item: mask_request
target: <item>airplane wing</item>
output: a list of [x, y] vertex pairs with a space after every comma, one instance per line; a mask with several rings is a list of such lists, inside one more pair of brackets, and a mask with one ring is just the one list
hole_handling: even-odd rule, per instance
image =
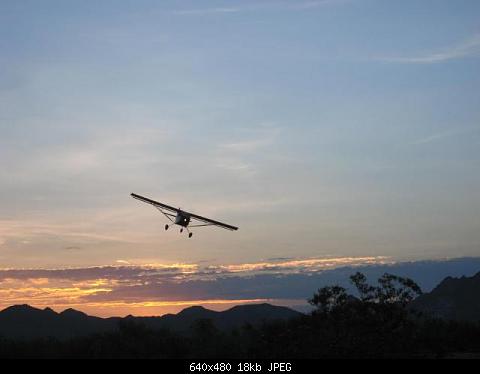
[[[204, 217], [194, 214], [187, 212], [183, 212], [188, 214], [192, 220], [193, 219], [202, 222], [202, 224], [189, 226], [191, 227], [210, 226], [214, 225], [215, 226], [234, 231], [239, 229], [237, 227], [224, 223]], [[141, 201], [152, 205], [160, 209], [164, 209], [171, 212], [177, 214], [180, 210], [176, 208], [170, 206], [150, 199], [133, 193], [132, 192], [131, 196], [136, 199]]]
[[190, 217], [193, 219], [203, 222], [205, 224], [192, 226], [190, 227], [201, 226], [206, 226], [213, 225], [226, 229], [234, 231], [239, 229], [237, 227], [224, 223], [214, 220], [200, 216], [195, 214], [189, 213]]
[[141, 201], [152, 205], [158, 208], [164, 209], [171, 212], [176, 213], [178, 213], [179, 209], [175, 208], [165, 204], [158, 202], [142, 196], [132, 193], [131, 196], [136, 199]]

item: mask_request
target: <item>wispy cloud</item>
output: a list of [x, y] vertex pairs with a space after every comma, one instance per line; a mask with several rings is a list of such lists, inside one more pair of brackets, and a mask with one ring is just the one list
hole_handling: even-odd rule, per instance
[[[0, 230], [0, 245], [5, 243], [9, 240], [22, 240], [25, 245], [29, 243], [28, 238], [37, 238], [43, 236], [59, 236], [71, 238], [77, 238], [86, 240], [101, 241], [122, 242], [137, 243], [124, 235], [118, 235], [118, 233], [97, 233], [91, 230], [90, 227], [80, 224], [49, 222], [19, 221], [13, 220], [0, 220], [1, 227]], [[69, 250], [79, 249], [81, 247], [74, 245], [64, 247]]]
[[234, 7], [222, 7], [200, 8], [175, 10], [171, 13], [178, 15], [203, 15], [226, 14], [233, 14], [242, 12], [261, 11], [275, 10], [284, 11], [294, 11], [309, 10], [329, 5], [341, 4], [352, 0], [313, 0], [311, 1], [305, 1], [301, 2], [295, 1], [279, 1], [250, 4], [244, 4]]
[[222, 142], [217, 146], [216, 153], [217, 153], [216, 162], [217, 167], [237, 173], [242, 173], [242, 175], [250, 177], [255, 174], [255, 164], [258, 163], [258, 157], [254, 164], [252, 161], [252, 156], [257, 156], [266, 149], [275, 145], [283, 129], [272, 123], [266, 123], [254, 128], [244, 130], [248, 135], [248, 137], [243, 136], [237, 140], [230, 140]]
[[42, 278], [81, 281], [100, 279], [116, 282], [123, 280], [137, 280], [141, 278], [147, 281], [159, 280], [163, 281], [167, 279], [178, 281], [182, 276], [184, 280], [197, 279], [211, 279], [212, 275], [216, 277], [239, 276], [237, 275], [250, 276], [265, 272], [282, 274], [293, 273], [316, 272], [343, 266], [360, 266], [393, 263], [390, 258], [382, 256], [372, 256], [368, 257], [345, 257], [311, 258], [272, 259], [254, 263], [224, 264], [217, 265], [194, 263], [157, 263], [137, 264], [133, 261], [125, 260], [117, 260], [122, 265], [115, 265], [88, 267], [43, 269], [0, 269], [0, 280], [11, 279], [17, 279], [21, 280]]
[[284, 260], [280, 259], [272, 261], [234, 265], [221, 266], [220, 269], [223, 269], [233, 273], [246, 272], [280, 272], [284, 273], [293, 272], [313, 272], [331, 269], [341, 266], [353, 266], [373, 264], [386, 263], [392, 261], [386, 257], [378, 256], [376, 257], [353, 257], [331, 258], [309, 259], [292, 259]]
[[224, 13], [234, 13], [238, 12], [242, 10], [241, 8], [225, 7], [218, 7], [214, 8], [194, 9], [179, 10], [175, 10], [171, 13], [181, 15], [202, 15]]
[[445, 62], [451, 60], [459, 59], [471, 56], [476, 56], [480, 55], [480, 34], [477, 34], [455, 45], [445, 48], [440, 51], [427, 53], [422, 55], [414, 56], [409, 56], [383, 57], [378, 59], [379, 61], [395, 63], [416, 64], [432, 64]]
[[444, 131], [432, 134], [428, 136], [417, 139], [411, 142], [410, 145], [422, 145], [427, 144], [451, 137], [479, 130], [479, 127], [469, 127], [467, 128], [463, 128]]
[[243, 141], [221, 144], [220, 147], [230, 151], [247, 152], [251, 152], [272, 144], [274, 140], [271, 138], [266, 138], [262, 139], [254, 139]]
[[353, 0], [313, 0], [315, 1], [297, 2], [293, 2], [295, 3], [290, 6], [291, 9], [296, 9], [300, 10], [305, 9], [312, 9], [324, 6], [331, 5], [335, 5], [345, 3], [352, 1]]
[[219, 144], [218, 148], [223, 151], [229, 151], [241, 153], [248, 153], [260, 150], [266, 147], [273, 145], [278, 139], [284, 129], [276, 124], [271, 122], [265, 122], [256, 127], [242, 130], [249, 136], [235, 141], [229, 141]]

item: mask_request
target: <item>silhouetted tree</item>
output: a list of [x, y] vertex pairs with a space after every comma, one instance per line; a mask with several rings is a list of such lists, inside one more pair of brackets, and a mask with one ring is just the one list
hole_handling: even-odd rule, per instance
[[400, 304], [405, 306], [418, 296], [422, 294], [421, 288], [411, 279], [394, 275], [387, 273], [383, 274], [378, 280], [379, 285], [377, 287], [367, 284], [367, 280], [364, 274], [358, 272], [349, 278], [356, 288], [360, 296], [360, 299], [365, 302], [374, 302], [382, 304]]
[[327, 313], [332, 311], [340, 306], [344, 305], [348, 301], [348, 296], [345, 288], [337, 285], [335, 286], [329, 286], [319, 289], [317, 293], [315, 293], [312, 299], [308, 300], [310, 304], [316, 307], [318, 311]]
[[350, 281], [356, 288], [360, 297], [363, 302], [370, 302], [376, 300], [377, 292], [377, 288], [368, 284], [367, 283], [367, 277], [362, 273], [358, 272], [351, 276], [350, 277]]

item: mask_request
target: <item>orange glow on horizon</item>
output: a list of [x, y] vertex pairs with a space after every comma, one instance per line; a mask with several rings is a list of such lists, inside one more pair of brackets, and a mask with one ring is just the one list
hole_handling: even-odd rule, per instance
[[316, 270], [323, 270], [332, 269], [341, 266], [358, 266], [372, 264], [382, 264], [389, 263], [388, 257], [380, 256], [374, 257], [352, 257], [330, 258], [321, 258], [297, 260], [291, 260], [276, 262], [244, 263], [246, 264], [220, 266], [222, 268], [234, 273], [261, 270], [273, 270], [285, 268], [286, 269], [290, 268]]
[[[247, 277], [257, 274], [287, 275], [301, 272], [311, 274], [344, 266], [355, 267], [365, 265], [394, 263], [386, 257], [339, 257], [337, 258], [322, 258], [273, 260], [254, 263], [200, 266], [196, 264], [175, 263], [169, 264], [156, 263], [111, 265], [86, 268], [40, 269], [0, 269], [0, 308], [18, 304], [27, 304], [41, 308], [50, 307], [55, 310], [61, 311], [68, 308], [74, 308], [89, 314], [106, 317], [132, 314], [142, 316], [175, 313], [188, 306], [197, 305], [209, 306], [214, 309], [222, 309], [239, 304], [265, 302], [272, 302], [267, 298], [249, 298], [241, 297], [237, 299], [213, 298], [208, 289], [193, 295], [188, 287], [176, 295], [176, 288], [189, 281], [204, 281], [215, 282], [230, 277]], [[297, 300], [297, 304], [306, 304], [306, 300]], [[285, 300], [280, 300], [280, 305], [285, 305]]]
[[[43, 309], [48, 307], [59, 313], [69, 308], [72, 308], [90, 315], [104, 318], [113, 317], [124, 317], [128, 315], [132, 315], [140, 317], [159, 316], [170, 313], [177, 313], [186, 308], [193, 306], [201, 306], [214, 311], [222, 311], [238, 305], [265, 303], [286, 306], [306, 304], [305, 300], [273, 299], [240, 299], [236, 300], [224, 299], [216, 299], [212, 300], [191, 300], [169, 301], [162, 302], [158, 301], [152, 301], [132, 303], [124, 302], [86, 303], [71, 303], [51, 305], [47, 303], [38, 303], [18, 302], [17, 304], [28, 304], [33, 307]], [[0, 304], [0, 311], [11, 305]]]

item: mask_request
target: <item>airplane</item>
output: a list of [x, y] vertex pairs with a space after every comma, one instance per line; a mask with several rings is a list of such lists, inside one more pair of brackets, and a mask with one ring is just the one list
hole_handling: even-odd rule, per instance
[[[196, 227], [215, 226], [234, 231], [238, 230], [238, 227], [207, 218], [179, 209], [170, 206], [153, 200], [131, 192], [131, 196], [136, 199], [145, 203], [152, 205], [167, 217], [172, 223], [181, 226], [180, 233], [182, 233], [184, 229], [188, 232], [188, 237], [190, 238], [194, 235], [188, 228]], [[169, 229], [169, 224], [165, 224], [165, 230]], [[196, 221], [201, 222], [193, 225], [189, 224]]]

